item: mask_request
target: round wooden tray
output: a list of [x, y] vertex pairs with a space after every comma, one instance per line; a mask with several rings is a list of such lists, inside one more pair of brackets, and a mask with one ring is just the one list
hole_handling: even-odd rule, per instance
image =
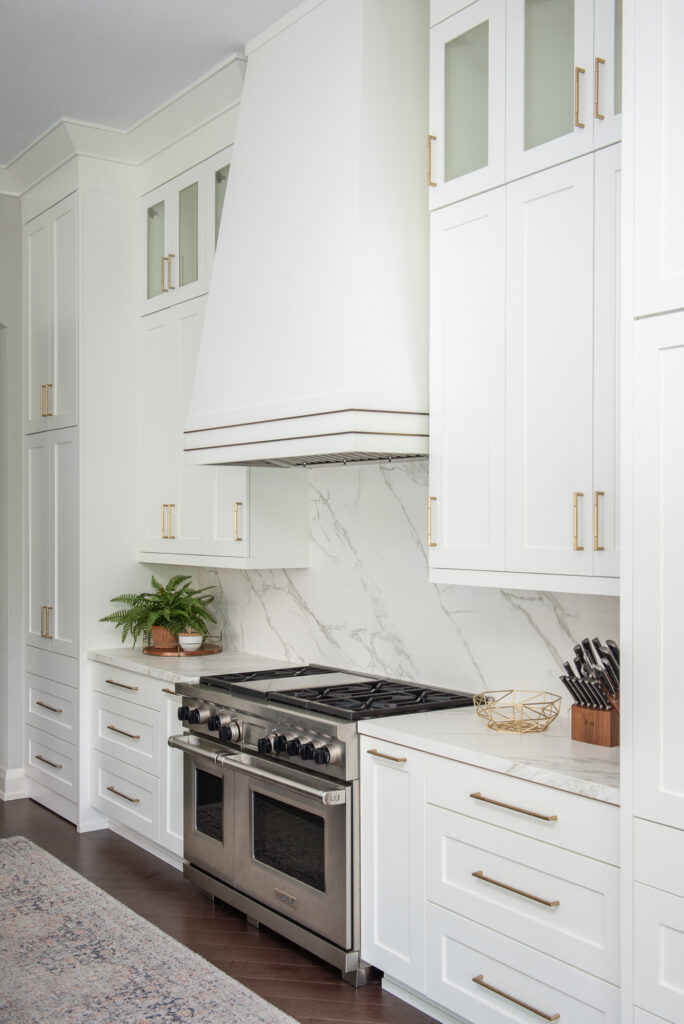
[[201, 656], [221, 653], [222, 649], [221, 645], [211, 644], [199, 648], [195, 650], [183, 650], [180, 645], [176, 648], [161, 649], [150, 646], [143, 647], [143, 653], [148, 655], [165, 657], [164, 656], [174, 657], [185, 656]]

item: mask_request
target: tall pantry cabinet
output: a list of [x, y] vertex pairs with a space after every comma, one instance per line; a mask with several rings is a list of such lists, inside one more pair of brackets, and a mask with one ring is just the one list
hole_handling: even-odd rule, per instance
[[98, 621], [108, 610], [110, 596], [144, 582], [146, 576], [134, 560], [135, 520], [129, 497], [136, 485], [136, 423], [129, 410], [135, 408], [136, 376], [131, 369], [135, 359], [136, 269], [132, 254], [137, 206], [132, 189], [117, 169], [119, 189], [101, 190], [90, 168], [76, 160], [71, 176], [72, 192], [50, 203], [50, 182], [24, 196], [25, 435], [25, 644], [26, 775], [29, 795], [82, 828], [95, 827], [99, 818], [90, 806], [87, 773], [81, 769], [88, 759], [88, 698], [85, 657], [87, 647], [110, 638]]

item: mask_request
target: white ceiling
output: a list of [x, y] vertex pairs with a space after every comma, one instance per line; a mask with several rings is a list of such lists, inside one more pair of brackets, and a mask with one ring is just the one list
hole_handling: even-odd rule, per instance
[[5, 165], [56, 121], [63, 117], [125, 130], [215, 66], [296, 5], [300, 0], [0, 0], [0, 165]]

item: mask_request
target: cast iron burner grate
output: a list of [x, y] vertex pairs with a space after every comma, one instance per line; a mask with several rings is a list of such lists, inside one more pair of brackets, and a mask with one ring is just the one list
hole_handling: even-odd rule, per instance
[[473, 693], [432, 688], [389, 680], [371, 681], [314, 689], [296, 689], [266, 694], [266, 699], [271, 702], [287, 704], [306, 710], [354, 721], [364, 719], [432, 710], [471, 706], [473, 702]]

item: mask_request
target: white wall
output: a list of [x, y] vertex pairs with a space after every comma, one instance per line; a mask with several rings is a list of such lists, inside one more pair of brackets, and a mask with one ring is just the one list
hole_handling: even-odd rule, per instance
[[3, 769], [19, 772], [23, 767], [22, 688], [23, 662], [23, 583], [22, 560], [23, 500], [22, 477], [22, 399], [21, 216], [19, 199], [0, 194], [0, 453], [0, 794], [6, 781]]
[[557, 693], [565, 692], [557, 679], [562, 662], [570, 657], [573, 645], [585, 636], [618, 639], [618, 598], [433, 585], [428, 580], [426, 545], [427, 462], [416, 463], [317, 468], [309, 471], [311, 495], [311, 566], [308, 570], [268, 571], [211, 570], [198, 573], [204, 581], [221, 584], [218, 602], [225, 645], [272, 656], [315, 661], [477, 692], [483, 688], [546, 687]]

